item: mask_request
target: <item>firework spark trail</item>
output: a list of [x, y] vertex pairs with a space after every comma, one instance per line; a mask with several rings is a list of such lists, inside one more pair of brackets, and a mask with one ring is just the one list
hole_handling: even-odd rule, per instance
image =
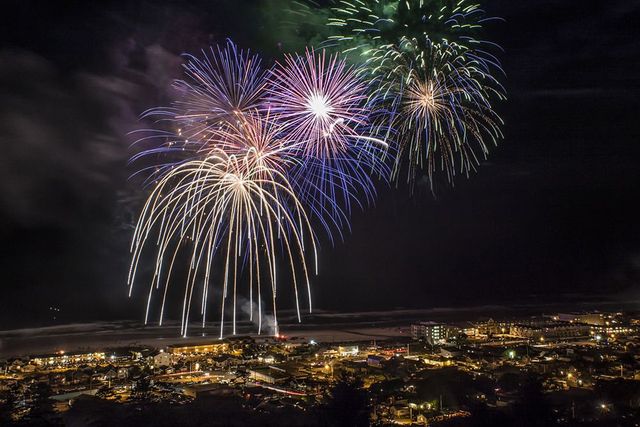
[[331, 236], [331, 230], [337, 230], [340, 234], [342, 226], [348, 226], [352, 203], [363, 205], [359, 198], [363, 195], [367, 203], [371, 203], [375, 197], [375, 188], [372, 175], [386, 179], [389, 173], [384, 160], [388, 155], [386, 142], [370, 133], [369, 112], [365, 105], [368, 87], [358, 76], [355, 69], [347, 66], [338, 56], [327, 56], [324, 50], [319, 53], [307, 50], [304, 56], [288, 55], [270, 71], [267, 78], [269, 82], [265, 104], [278, 118], [289, 140], [297, 141], [300, 161], [291, 174], [293, 183], [301, 197]]
[[[202, 281], [202, 299], [200, 312], [205, 323], [212, 265], [216, 259], [222, 261], [224, 274], [222, 283], [220, 336], [223, 336], [226, 299], [233, 296], [233, 333], [236, 334], [236, 296], [238, 280], [242, 273], [242, 259], [248, 259], [250, 295], [258, 299], [258, 328], [261, 333], [263, 310], [261, 303], [263, 281], [267, 279], [271, 288], [273, 316], [277, 316], [276, 298], [277, 292], [277, 257], [282, 254], [291, 273], [298, 315], [300, 321], [299, 288], [300, 276], [305, 284], [311, 311], [311, 299], [309, 277], [304, 254], [311, 249], [317, 262], [315, 237], [303, 207], [287, 179], [281, 172], [256, 163], [245, 157], [237, 157], [214, 149], [206, 159], [186, 162], [173, 169], [161, 178], [146, 202], [135, 230], [132, 245], [133, 259], [128, 281], [131, 294], [142, 251], [150, 242], [152, 232], [157, 231], [155, 271], [149, 292], [145, 322], [148, 320], [152, 293], [164, 286], [160, 323], [164, 312], [166, 295], [177, 254], [187, 241], [191, 244], [190, 266], [183, 297], [181, 333], [186, 336], [194, 291], [198, 280]], [[162, 272], [166, 254], [171, 258], [166, 273]], [[303, 234], [307, 234], [308, 249], [303, 238]]]

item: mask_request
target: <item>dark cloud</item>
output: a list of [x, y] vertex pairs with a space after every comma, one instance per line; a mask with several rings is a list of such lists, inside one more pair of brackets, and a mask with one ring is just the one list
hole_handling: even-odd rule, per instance
[[180, 59], [158, 46], [150, 46], [142, 52], [148, 64], [144, 72], [127, 68], [126, 63], [118, 64], [118, 73], [100, 75], [87, 72], [64, 73], [52, 63], [33, 53], [22, 51], [0, 51], [0, 84], [3, 102], [0, 106], [0, 133], [5, 154], [0, 158], [0, 213], [5, 219], [5, 224], [14, 222], [21, 226], [39, 226], [72, 227], [87, 216], [101, 212], [108, 216], [116, 194], [125, 187], [127, 172], [123, 166], [129, 157], [130, 132], [140, 127], [138, 114], [152, 99], [161, 98], [160, 94], [167, 93], [173, 78], [177, 75]]
[[[0, 322], [13, 322], [17, 315], [39, 321], [54, 315], [58, 317], [97, 314], [91, 306], [77, 303], [90, 301], [98, 306], [97, 315], [108, 315], [108, 310], [125, 301], [124, 274], [129, 235], [141, 194], [138, 187], [127, 180], [130, 173], [127, 164], [133, 137], [128, 133], [144, 125], [138, 119], [139, 113], [159, 100], [166, 100], [171, 81], [179, 74], [180, 57], [157, 45], [135, 46], [135, 42], [126, 39], [108, 47], [108, 72], [99, 73], [81, 69], [68, 70], [51, 60], [30, 51], [11, 49], [0, 50], [0, 145], [4, 148], [0, 160], [0, 236], [6, 250], [0, 263], [6, 285], [4, 301], [14, 301], [16, 306], [2, 311]], [[64, 308], [61, 314], [49, 310], [50, 306]], [[136, 64], [142, 59], [144, 66]]]
[[0, 84], [7, 89], [2, 95], [3, 102], [0, 108], [0, 132], [5, 151], [0, 162], [0, 195], [5, 218], [25, 226], [44, 225], [72, 225], [82, 213], [74, 210], [72, 204], [82, 201], [88, 209], [101, 205], [106, 192], [112, 192], [122, 174], [116, 166], [126, 157], [126, 143], [111, 126], [110, 119], [124, 113], [118, 104], [119, 86], [94, 76], [80, 75], [70, 78], [61, 75], [52, 64], [33, 54], [22, 52], [1, 52]]

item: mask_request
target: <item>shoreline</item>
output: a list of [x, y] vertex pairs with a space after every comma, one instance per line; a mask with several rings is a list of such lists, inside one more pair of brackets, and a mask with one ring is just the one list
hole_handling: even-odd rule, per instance
[[[556, 312], [596, 310], [605, 311], [637, 311], [639, 306], [636, 301], [601, 301], [597, 304], [580, 302], [571, 303], [537, 304], [504, 306], [500, 305], [489, 305], [457, 308], [445, 307], [425, 309], [402, 309], [382, 311], [350, 312], [319, 312], [304, 315], [302, 323], [298, 323], [293, 312], [283, 313], [279, 318], [279, 332], [289, 338], [312, 340], [319, 342], [348, 342], [382, 340], [409, 336], [409, 325], [413, 322], [428, 320], [453, 323], [468, 322], [486, 318], [503, 319], [545, 314]], [[191, 322], [188, 337], [180, 337], [180, 322], [168, 321], [162, 326], [151, 324], [145, 325], [138, 321], [124, 320], [109, 322], [88, 322], [0, 331], [0, 357], [4, 359], [56, 352], [62, 350], [66, 352], [91, 351], [139, 346], [160, 349], [169, 345], [182, 343], [190, 344], [220, 340], [220, 325], [213, 322], [203, 329], [200, 323]], [[274, 335], [267, 320], [262, 335], [257, 335], [257, 326], [248, 321], [237, 321], [238, 337], [268, 337]], [[228, 321], [225, 325], [225, 338], [232, 338], [231, 331], [232, 322]]]

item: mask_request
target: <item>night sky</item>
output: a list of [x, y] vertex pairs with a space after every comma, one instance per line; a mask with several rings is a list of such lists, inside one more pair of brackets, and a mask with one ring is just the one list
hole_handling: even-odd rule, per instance
[[[354, 215], [352, 232], [333, 248], [323, 239], [320, 274], [312, 284], [317, 307], [343, 311], [485, 304], [504, 304], [572, 298], [637, 298], [640, 287], [639, 167], [640, 143], [640, 1], [614, 0], [587, 6], [585, 2], [489, 0], [483, 5], [489, 14], [506, 19], [487, 28], [485, 38], [500, 43], [509, 99], [496, 107], [505, 120], [505, 139], [471, 178], [458, 180], [454, 189], [438, 186], [435, 199], [423, 183], [411, 198], [407, 187], [388, 189], [382, 184], [376, 206]], [[127, 179], [134, 170], [127, 163], [135, 137], [128, 133], [145, 125], [137, 117], [147, 108], [168, 104], [171, 80], [180, 76], [181, 53], [195, 51], [231, 36], [240, 45], [265, 54], [267, 62], [278, 56], [278, 38], [269, 30], [281, 1], [217, 0], [159, 2], [131, 0], [125, 2], [45, 1], [4, 1], [0, 30], [0, 236], [3, 245], [0, 260], [0, 329], [47, 323], [55, 313], [58, 322], [111, 319], [139, 319], [144, 315], [143, 288], [130, 301], [127, 297], [128, 244], [144, 193], [138, 183]]]

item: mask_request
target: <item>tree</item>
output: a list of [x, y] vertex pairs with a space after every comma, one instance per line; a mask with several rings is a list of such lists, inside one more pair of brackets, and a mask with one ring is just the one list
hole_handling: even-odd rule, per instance
[[520, 383], [521, 375], [511, 372], [507, 372], [498, 379], [497, 384], [502, 390], [506, 392], [510, 392], [515, 391], [519, 389]]
[[103, 399], [107, 397], [111, 394], [111, 389], [106, 385], [102, 385], [98, 390], [96, 394], [97, 397], [103, 398]]
[[514, 406], [515, 426], [530, 427], [545, 427], [552, 424], [553, 416], [551, 407], [543, 391], [543, 387], [540, 378], [534, 375], [528, 375], [525, 379], [521, 387], [519, 398]]
[[148, 377], [143, 376], [138, 379], [135, 383], [135, 396], [139, 398], [144, 398], [148, 396], [148, 394], [151, 390], [151, 383]]
[[370, 412], [369, 397], [367, 391], [362, 388], [362, 381], [342, 376], [340, 379], [330, 391], [327, 397], [326, 402], [320, 409], [324, 425], [328, 426], [343, 427], [361, 427], [369, 425], [369, 418]]
[[50, 425], [53, 421], [52, 419], [55, 415], [53, 408], [53, 404], [50, 398], [52, 391], [48, 383], [41, 382], [37, 382], [33, 391], [33, 407], [29, 415], [30, 423], [32, 425]]
[[0, 425], [7, 425], [11, 424], [12, 420], [12, 415], [16, 401], [16, 397], [18, 389], [17, 385], [15, 385], [1, 395], [0, 396]]
[[598, 381], [595, 387], [596, 392], [602, 399], [627, 405], [630, 407], [636, 407], [640, 405], [640, 381], [636, 380], [618, 379], [607, 381], [604, 380]]

